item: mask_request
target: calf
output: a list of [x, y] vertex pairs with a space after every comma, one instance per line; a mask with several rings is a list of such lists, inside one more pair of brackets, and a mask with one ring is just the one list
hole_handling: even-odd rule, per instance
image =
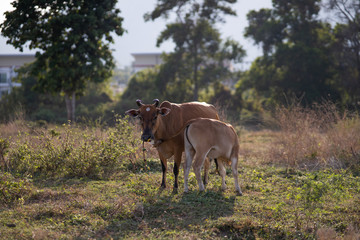
[[193, 170], [194, 170], [200, 191], [204, 191], [204, 185], [201, 179], [201, 175], [200, 170], [204, 163], [206, 157], [218, 159], [219, 172], [222, 178], [222, 190], [226, 189], [225, 177], [226, 173], [224, 165], [227, 161], [231, 162], [232, 171], [234, 179], [235, 188], [238, 195], [242, 195], [242, 193], [238, 183], [238, 172], [237, 168], [238, 164], [239, 144], [237, 135], [233, 127], [229, 124], [217, 120], [205, 118], [199, 118], [190, 121], [184, 131], [184, 139], [186, 159], [184, 163], [184, 191], [188, 193], [188, 177], [192, 162]]

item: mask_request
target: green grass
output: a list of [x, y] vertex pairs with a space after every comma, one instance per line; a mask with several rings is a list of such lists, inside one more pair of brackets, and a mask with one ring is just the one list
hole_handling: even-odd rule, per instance
[[[206, 192], [198, 192], [196, 181], [190, 179], [190, 193], [183, 194], [182, 184], [177, 194], [170, 189], [159, 190], [161, 172], [145, 171], [141, 173], [130, 173], [113, 180], [65, 179], [56, 181], [33, 182], [33, 191], [26, 201], [13, 207], [2, 208], [0, 212], [0, 235], [2, 239], [112, 239], [175, 238], [186, 239], [190, 238], [215, 239], [229, 238], [234, 239], [312, 239], [316, 237], [317, 230], [326, 228], [334, 229], [339, 237], [350, 234], [350, 230], [359, 228], [360, 216], [359, 211], [360, 187], [359, 178], [351, 176], [346, 172], [337, 173], [326, 171], [308, 173], [300, 171], [285, 171], [285, 169], [269, 167], [245, 167], [240, 170], [240, 181], [244, 195], [240, 197], [235, 195], [231, 174], [227, 176], [228, 190], [220, 192], [221, 181], [219, 176], [212, 174]], [[150, 160], [152, 166], [160, 163], [157, 159]], [[173, 178], [169, 173], [169, 182]]]
[[[264, 131], [255, 132], [241, 131], [241, 154], [239, 168], [239, 180], [244, 196], [236, 196], [231, 172], [229, 168], [226, 178], [228, 190], [221, 192], [221, 178], [215, 172], [215, 167], [213, 163], [208, 186], [204, 192], [199, 192], [194, 173], [189, 173], [189, 193], [183, 193], [183, 169], [181, 168], [179, 180], [181, 184], [177, 193], [172, 188], [160, 189], [161, 175], [161, 165], [156, 153], [148, 147], [146, 164], [142, 159], [142, 144], [134, 144], [139, 132], [133, 132], [125, 121], [115, 128], [92, 128], [60, 126], [44, 128], [17, 126], [0, 126], [0, 132], [4, 137], [1, 142], [0, 155], [3, 162], [0, 173], [0, 239], [328, 239], [360, 239], [360, 178], [353, 169], [322, 168], [311, 171], [305, 168], [296, 168], [272, 163], [267, 157], [269, 149], [273, 148], [280, 132]], [[170, 162], [166, 185], [172, 186], [174, 179]], [[71, 162], [76, 162], [77, 166], [92, 166], [87, 172], [72, 168]], [[53, 159], [65, 164], [61, 167], [51, 162]], [[106, 168], [100, 164], [106, 162]]]

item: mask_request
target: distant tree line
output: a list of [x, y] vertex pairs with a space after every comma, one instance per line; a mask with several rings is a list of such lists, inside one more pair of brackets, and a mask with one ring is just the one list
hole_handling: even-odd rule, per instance
[[[140, 98], [145, 102], [151, 102], [155, 98], [177, 102], [182, 102], [195, 100], [206, 101], [226, 108], [229, 115], [236, 119], [249, 115], [256, 118], [263, 110], [295, 99], [308, 106], [324, 100], [330, 100], [344, 107], [358, 108], [360, 104], [360, 2], [356, 0], [305, 0], [272, 0], [272, 8], [251, 11], [247, 14], [248, 26], [245, 30], [245, 37], [253, 40], [255, 44], [261, 46], [264, 55], [257, 58], [246, 71], [233, 71], [228, 64], [241, 63], [246, 53], [240, 43], [233, 39], [222, 39], [217, 24], [225, 21], [225, 15], [235, 16], [232, 6], [237, 0], [158, 0], [154, 10], [144, 15], [145, 21], [154, 21], [159, 18], [165, 18], [168, 24], [159, 35], [157, 45], [169, 40], [174, 42], [175, 47], [172, 52], [162, 55], [163, 64], [153, 69], [147, 69], [131, 76], [126, 91], [117, 99], [109, 99], [110, 104], [100, 112], [104, 115], [115, 112], [122, 113], [126, 109], [133, 106], [136, 99]], [[33, 66], [36, 71], [27, 72], [35, 79], [33, 88], [53, 92], [60, 92], [62, 96], [71, 98], [71, 94], [82, 95], [90, 81], [101, 82], [109, 78], [113, 66], [111, 54], [106, 43], [103, 48], [89, 43], [88, 47], [75, 44], [75, 48], [82, 47], [73, 53], [64, 51], [60, 55], [52, 54], [41, 57], [43, 69], [38, 63]], [[113, 40], [108, 33], [115, 30], [119, 36], [125, 31], [121, 27], [122, 18], [118, 17], [119, 10], [112, 10], [116, 1], [109, 1], [103, 5], [94, 5], [102, 10], [96, 12], [100, 14], [110, 13], [111, 28], [100, 32], [93, 30], [97, 40], [105, 38], [109, 43]], [[7, 20], [1, 25], [2, 34], [10, 38], [9, 42], [19, 48], [26, 42], [26, 31], [15, 31], [11, 21], [13, 14], [7, 13]], [[71, 40], [82, 43], [81, 34], [90, 36], [83, 27], [79, 34], [64, 30], [63, 37], [72, 50]], [[77, 52], [89, 57], [85, 65], [77, 62], [74, 67], [64, 64], [71, 55], [74, 61]], [[75, 4], [69, 13], [74, 18], [91, 10], [81, 7], [82, 0]], [[54, 42], [50, 49], [55, 54], [63, 44]], [[332, 21], [323, 19], [320, 15], [320, 10], [326, 10]], [[116, 73], [119, 82], [123, 80], [127, 73]], [[93, 47], [106, 50], [98, 53], [92, 51]], [[31, 46], [40, 47], [42, 42], [33, 42]], [[43, 30], [38, 26], [38, 31], [33, 34], [41, 34]], [[73, 75], [69, 75], [68, 69], [73, 69]], [[107, 23], [100, 20], [99, 27]], [[48, 1], [46, 6], [51, 6], [52, 1]], [[61, 6], [49, 8], [57, 10]], [[19, 4], [14, 8], [25, 7]], [[63, 20], [68, 24], [73, 22]]]

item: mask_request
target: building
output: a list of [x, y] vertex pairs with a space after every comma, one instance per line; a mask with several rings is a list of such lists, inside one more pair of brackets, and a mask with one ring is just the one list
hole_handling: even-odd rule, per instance
[[12, 82], [12, 78], [16, 76], [17, 74], [14, 70], [22, 66], [27, 63], [33, 62], [35, 59], [35, 55], [33, 54], [0, 54], [0, 97], [5, 94], [9, 94], [11, 91], [13, 87], [21, 86], [21, 84]]
[[135, 60], [134, 61], [132, 64], [133, 72], [135, 73], [144, 69], [148, 68], [152, 68], [163, 63], [162, 59], [161, 58], [161, 53], [132, 53], [131, 55], [133, 56]]

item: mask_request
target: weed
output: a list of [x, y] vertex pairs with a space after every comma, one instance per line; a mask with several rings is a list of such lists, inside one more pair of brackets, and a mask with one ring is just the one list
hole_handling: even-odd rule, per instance
[[7, 170], [8, 172], [9, 168], [9, 164], [5, 158], [8, 152], [9, 144], [8, 140], [1, 138], [0, 139], [0, 163], [1, 169]]
[[116, 127], [101, 130], [94, 128], [87, 128], [83, 129], [67, 125], [47, 131], [42, 129], [37, 131], [31, 135], [26, 132], [19, 133], [15, 142], [13, 142], [8, 155], [8, 160], [11, 164], [10, 168], [14, 172], [25, 176], [44, 177], [58, 178], [65, 177], [85, 177], [95, 179], [102, 179], [111, 177], [114, 174], [128, 161], [135, 165], [136, 154], [138, 146], [138, 141], [134, 139], [132, 127], [128, 124], [127, 119], [118, 119]]
[[360, 156], [360, 119], [358, 115], [349, 113], [345, 110], [342, 115], [333, 103], [325, 102], [325, 103], [313, 106], [312, 108], [304, 108], [299, 104], [295, 104], [289, 108], [279, 107], [276, 111], [275, 116], [280, 130], [276, 136], [276, 140], [271, 147], [268, 154], [270, 162], [284, 164], [287, 168], [292, 167], [303, 168], [313, 170], [329, 167], [337, 169], [342, 168], [346, 168], [351, 169], [353, 173], [359, 174]]
[[0, 172], [0, 207], [4, 207], [5, 206], [9, 207], [11, 206], [15, 206], [19, 204], [24, 204], [25, 200], [27, 200], [30, 196], [33, 188], [31, 183], [29, 181], [21, 179], [18, 179], [14, 177], [9, 173], [5, 172], [6, 173]]

